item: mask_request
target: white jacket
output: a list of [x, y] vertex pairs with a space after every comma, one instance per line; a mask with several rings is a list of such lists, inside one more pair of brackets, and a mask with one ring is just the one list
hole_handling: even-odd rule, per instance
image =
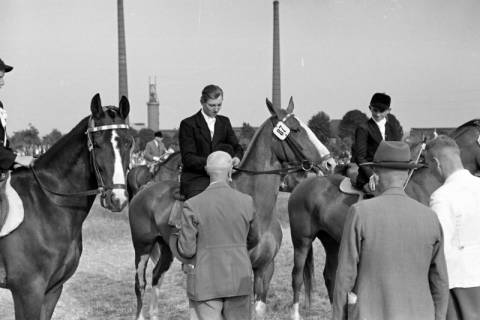
[[476, 287], [480, 286], [480, 178], [474, 176], [468, 171], [464, 169], [455, 172], [448, 177], [443, 185], [431, 195], [430, 204], [431, 208], [436, 212], [441, 223], [444, 235], [444, 247], [448, 273], [450, 288], [463, 288]]

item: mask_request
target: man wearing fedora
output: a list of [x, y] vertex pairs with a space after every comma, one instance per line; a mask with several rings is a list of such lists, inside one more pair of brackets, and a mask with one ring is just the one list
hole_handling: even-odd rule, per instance
[[408, 197], [402, 189], [410, 170], [416, 168], [417, 164], [411, 162], [410, 148], [406, 143], [394, 141], [381, 141], [372, 162], [363, 163], [372, 168], [379, 177], [378, 190], [381, 194], [374, 198], [356, 203], [350, 209], [346, 218], [338, 258], [338, 267], [335, 282], [333, 308], [333, 319], [410, 320], [445, 319], [448, 301], [448, 280], [443, 247], [443, 239], [441, 225], [433, 210]]
[[430, 203], [431, 207], [437, 214], [443, 229], [445, 242], [444, 248], [449, 280], [450, 295], [447, 313], [447, 320], [467, 319], [480, 319], [480, 182], [480, 178], [473, 175], [463, 167], [458, 146], [452, 138], [440, 134], [436, 139], [431, 140], [427, 145], [426, 160], [433, 172], [444, 184], [431, 195]]
[[184, 205], [177, 245], [178, 253], [183, 258], [195, 258], [191, 262], [183, 260], [184, 270], [187, 274], [187, 294], [189, 299], [190, 313], [190, 319], [201, 320], [245, 320], [251, 318], [250, 306], [253, 289], [252, 279], [253, 275], [248, 249], [256, 245], [259, 238], [254, 222], [254, 207], [252, 198], [230, 187], [228, 183], [232, 172], [232, 157], [224, 151], [217, 151], [210, 154], [207, 158], [205, 169], [210, 178], [210, 184], [203, 192], [187, 200]]
[[[13, 169], [14, 165], [27, 166], [33, 161], [33, 157], [29, 156], [21, 156], [16, 154], [10, 147], [6, 132], [7, 117], [7, 113], [1, 101], [0, 102], [0, 175], [4, 176], [6, 171]], [[0, 90], [5, 84], [5, 74], [13, 70], [13, 67], [6, 64], [0, 58]]]
[[354, 143], [352, 147], [352, 162], [355, 162], [359, 167], [358, 174], [355, 185], [360, 189], [368, 193], [375, 192], [375, 184], [378, 183], [378, 176], [374, 174], [373, 170], [367, 166], [361, 166], [361, 164], [372, 160], [380, 142], [384, 140], [387, 141], [400, 141], [403, 135], [403, 131], [398, 121], [394, 116], [390, 114], [391, 108], [390, 109], [391, 100], [390, 96], [384, 93], [375, 93], [372, 97], [369, 107], [372, 117], [356, 129]]

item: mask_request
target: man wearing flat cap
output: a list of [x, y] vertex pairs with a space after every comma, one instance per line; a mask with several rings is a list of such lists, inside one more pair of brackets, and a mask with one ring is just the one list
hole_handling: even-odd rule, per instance
[[356, 203], [350, 208], [344, 226], [338, 258], [338, 267], [335, 282], [333, 308], [333, 319], [410, 320], [445, 319], [448, 302], [448, 279], [444, 254], [442, 228], [436, 215], [431, 209], [408, 197], [402, 189], [410, 170], [419, 166], [411, 161], [410, 147], [405, 143], [393, 141], [381, 141], [372, 162], [364, 163], [372, 168], [379, 177], [378, 189], [382, 193], [374, 198]]
[[224, 151], [217, 151], [212, 153], [207, 157], [205, 169], [210, 178], [210, 184], [203, 192], [187, 200], [184, 205], [177, 245], [178, 253], [182, 258], [189, 259], [193, 257], [193, 261], [184, 261], [184, 270], [187, 274], [187, 294], [189, 299], [190, 313], [190, 319], [201, 320], [246, 320], [251, 318], [250, 306], [253, 289], [252, 279], [253, 273], [249, 256], [248, 249], [256, 245], [259, 239], [258, 233], [254, 223], [254, 209], [252, 197], [242, 193], [230, 187], [228, 183], [232, 170], [232, 157]]
[[390, 109], [391, 100], [390, 96], [384, 93], [376, 93], [372, 96], [369, 107], [371, 114], [371, 118], [361, 125], [356, 129], [354, 143], [352, 147], [352, 162], [355, 162], [359, 167], [358, 175], [355, 183], [358, 188], [368, 193], [375, 192], [375, 185], [378, 181], [378, 178], [370, 167], [360, 165], [363, 163], [372, 161], [372, 160], [380, 142], [384, 140], [387, 141], [400, 141], [403, 135], [403, 131], [398, 121], [394, 116], [390, 114], [391, 108]]
[[[6, 132], [7, 113], [1, 101], [0, 102], [0, 175], [4, 176], [6, 171], [13, 169], [14, 165], [27, 166], [33, 161], [33, 157], [29, 156], [21, 156], [16, 154], [10, 147]], [[6, 64], [0, 58], [0, 90], [5, 84], [5, 74], [13, 70], [13, 67]]]

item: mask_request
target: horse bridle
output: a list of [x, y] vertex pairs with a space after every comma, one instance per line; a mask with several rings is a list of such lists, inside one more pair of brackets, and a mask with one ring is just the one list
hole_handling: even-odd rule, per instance
[[[278, 174], [282, 175], [297, 172], [302, 171], [306, 172], [313, 171], [320, 168], [320, 165], [308, 159], [302, 150], [303, 150], [302, 146], [291, 136], [293, 135], [288, 134], [283, 141], [279, 138], [285, 158], [288, 159], [287, 152], [285, 146], [285, 142], [293, 153], [297, 161], [288, 163], [297, 163], [297, 165], [289, 166], [280, 169], [276, 169], [263, 171], [257, 171], [244, 169], [236, 167], [234, 169], [238, 171], [247, 173], [252, 174]], [[286, 124], [287, 119], [295, 115], [293, 113], [289, 113], [279, 121], [276, 116], [277, 122], [274, 121], [274, 117], [271, 117], [270, 119], [274, 128], [276, 127], [279, 122], [288, 127]], [[328, 154], [323, 156], [320, 162], [322, 162], [332, 157]]]
[[89, 123], [88, 127], [85, 133], [87, 137], [87, 146], [90, 156], [90, 161], [92, 164], [94, 170], [98, 188], [84, 191], [69, 193], [62, 193], [53, 191], [48, 188], [41, 182], [37, 172], [36, 171], [33, 164], [30, 167], [37, 182], [43, 190], [45, 190], [52, 194], [59, 196], [66, 197], [79, 197], [90, 196], [100, 194], [102, 198], [106, 198], [106, 191], [114, 189], [127, 189], [126, 184], [113, 184], [107, 187], [99, 171], [98, 166], [95, 155], [95, 151], [92, 138], [92, 133], [100, 131], [114, 130], [119, 129], [129, 129], [129, 126], [126, 124], [114, 124], [98, 126], [95, 126], [92, 116], [90, 116]]

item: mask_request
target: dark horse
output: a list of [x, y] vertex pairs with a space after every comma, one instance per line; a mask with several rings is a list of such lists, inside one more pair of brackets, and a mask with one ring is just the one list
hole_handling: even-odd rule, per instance
[[[274, 213], [275, 205], [279, 191], [282, 173], [289, 171], [282, 166], [287, 166], [292, 170], [301, 170], [320, 165], [334, 167], [335, 161], [329, 157], [329, 153], [309, 128], [293, 115], [293, 103], [291, 99], [287, 110], [274, 108], [268, 100], [267, 105], [271, 115], [260, 127], [255, 134], [234, 177], [233, 186], [239, 190], [252, 196], [256, 210], [258, 228], [261, 234], [259, 244], [250, 251], [254, 273], [256, 304], [256, 312], [259, 317], [264, 317], [266, 310], [266, 296], [274, 269], [274, 258], [280, 247], [282, 236], [280, 224]], [[152, 279], [153, 292], [157, 296], [151, 299], [155, 305], [151, 310], [151, 319], [159, 319], [156, 314], [159, 290], [163, 274], [168, 270], [173, 260], [172, 252], [169, 247], [170, 227], [167, 222], [175, 201], [171, 191], [178, 183], [166, 181], [150, 185], [143, 189], [132, 199], [129, 209], [130, 224], [135, 254], [135, 290], [137, 297], [137, 319], [144, 319], [142, 309], [146, 283], [145, 276], [146, 265], [157, 245], [160, 250], [160, 257], [153, 270]], [[291, 130], [286, 140], [281, 140], [274, 135], [273, 130], [280, 120]]]
[[128, 203], [128, 196], [126, 192], [125, 179], [133, 139], [128, 133], [128, 127], [125, 122], [129, 112], [129, 101], [123, 96], [118, 107], [101, 107], [100, 95], [96, 94], [91, 101], [91, 115], [83, 120], [44, 154], [36, 160], [32, 167], [13, 170], [11, 177], [11, 184], [22, 200], [24, 209], [24, 221], [18, 228], [8, 235], [0, 239], [0, 286], [11, 290], [14, 302], [15, 320], [47, 320], [51, 318], [65, 282], [71, 277], [77, 268], [82, 250], [82, 225], [90, 210], [97, 194], [101, 192], [101, 205], [114, 212], [120, 212]]
[[133, 168], [128, 172], [127, 177], [127, 188], [129, 196], [129, 200], [131, 200], [135, 194], [139, 191], [139, 189], [149, 182], [156, 182], [168, 180], [178, 180], [179, 170], [181, 170], [181, 156], [180, 152], [174, 152], [164, 161], [159, 163], [155, 165], [154, 172], [152, 173], [147, 165], [141, 165]]
[[[337, 267], [337, 257], [344, 223], [349, 207], [358, 200], [358, 195], [348, 195], [339, 191], [339, 185], [344, 176], [337, 174], [326, 177], [309, 178], [301, 182], [292, 192], [288, 205], [292, 241], [294, 248], [294, 266], [292, 272], [293, 304], [290, 318], [296, 320], [301, 319], [299, 312], [299, 297], [301, 285], [305, 282], [305, 288], [307, 304], [309, 304], [312, 287], [313, 271], [313, 257], [312, 242], [317, 238], [321, 241], [326, 253], [326, 260], [323, 274], [330, 300], [333, 292], [335, 275]], [[459, 127], [452, 133], [452, 137], [456, 140], [461, 150], [462, 159], [467, 169], [474, 173], [480, 169], [480, 148], [479, 143], [480, 121], [472, 120]], [[431, 193], [441, 185], [440, 181], [433, 176], [429, 168], [423, 168], [415, 171], [405, 190], [409, 196], [428, 206]], [[417, 155], [419, 147], [412, 151], [413, 156]]]

